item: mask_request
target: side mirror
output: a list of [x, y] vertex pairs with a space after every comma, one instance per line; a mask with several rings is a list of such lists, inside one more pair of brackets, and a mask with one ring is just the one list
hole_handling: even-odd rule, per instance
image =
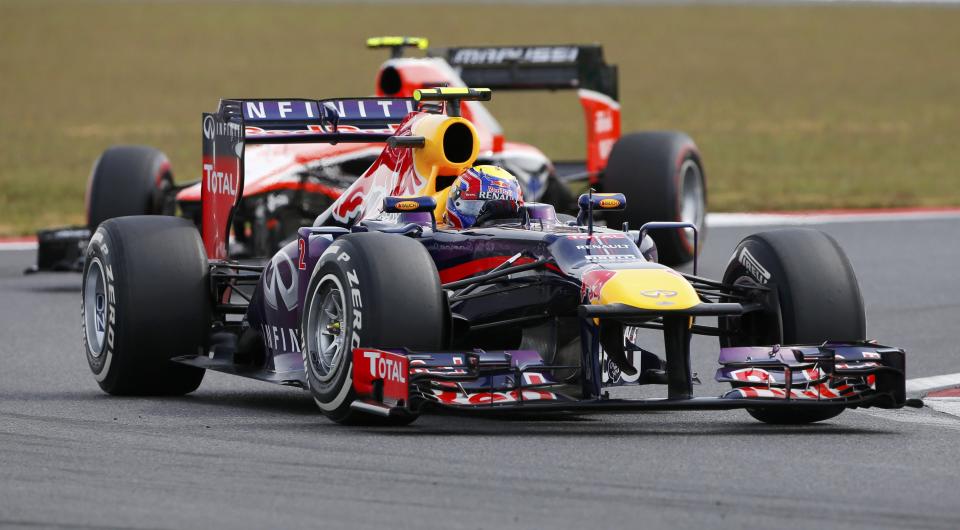
[[389, 196], [384, 199], [383, 206], [383, 211], [389, 213], [417, 213], [426, 212], [433, 213], [437, 205], [435, 198], [431, 196]]
[[[430, 196], [389, 196], [384, 199], [383, 206], [383, 211], [387, 213], [412, 214], [418, 213], [427, 215], [415, 216], [408, 216], [407, 221], [423, 224], [425, 220], [421, 217], [429, 217], [429, 222], [433, 230], [437, 231], [436, 220], [434, 214], [437, 205], [435, 197]], [[410, 219], [414, 217], [419, 219]]]
[[578, 224], [582, 225], [586, 224], [588, 220], [592, 221], [590, 211], [623, 211], [626, 207], [626, 199], [623, 193], [590, 193], [580, 195], [578, 199], [579, 214], [577, 220]]

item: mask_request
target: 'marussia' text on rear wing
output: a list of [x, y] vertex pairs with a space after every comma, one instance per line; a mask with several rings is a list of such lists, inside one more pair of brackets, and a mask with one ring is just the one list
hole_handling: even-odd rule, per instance
[[529, 46], [463, 47], [431, 48], [428, 55], [442, 57], [457, 71], [467, 86], [481, 86], [502, 90], [536, 90], [585, 89], [599, 92], [614, 100], [618, 100], [618, 73], [616, 65], [605, 64], [601, 45], [537, 45]]
[[393, 134], [393, 128], [417, 107], [411, 98], [371, 98], [321, 99], [223, 99], [216, 113], [204, 113], [202, 122], [203, 150], [203, 164], [201, 202], [202, 213], [201, 230], [208, 259], [225, 259], [232, 214], [243, 193], [245, 145], [252, 144], [338, 143], [352, 142], [357, 143], [386, 142]]

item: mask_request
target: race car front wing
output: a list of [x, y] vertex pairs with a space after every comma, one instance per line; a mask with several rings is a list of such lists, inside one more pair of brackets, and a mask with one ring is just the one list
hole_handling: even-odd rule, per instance
[[716, 380], [731, 384], [732, 389], [719, 397], [699, 397], [628, 399], [611, 399], [607, 393], [584, 398], [580, 385], [569, 383], [581, 367], [549, 365], [533, 350], [449, 352], [421, 352], [364, 348], [354, 349], [354, 388], [359, 398], [352, 405], [358, 410], [383, 416], [402, 415], [431, 408], [448, 409], [474, 413], [543, 412], [622, 412], [652, 410], [722, 410], [748, 408], [867, 407], [894, 408], [919, 405], [919, 401], [906, 399], [904, 372], [904, 351], [867, 342], [814, 345], [722, 348]]

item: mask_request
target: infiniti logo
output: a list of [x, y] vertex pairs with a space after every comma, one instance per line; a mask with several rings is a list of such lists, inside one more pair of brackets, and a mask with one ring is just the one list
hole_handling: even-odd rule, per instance
[[216, 135], [225, 136], [240, 141], [243, 136], [239, 123], [232, 122], [216, 121], [214, 115], [210, 114], [204, 116], [203, 125], [203, 133], [205, 138], [209, 140], [214, 139]]
[[652, 298], [669, 298], [674, 297], [678, 294], [676, 291], [662, 290], [644, 290], [646, 291], [641, 291], [641, 295]]
[[204, 117], [203, 126], [204, 137], [211, 141], [214, 137], [215, 127], [214, 119], [212, 115], [208, 115]]
[[[273, 309], [279, 309], [280, 301], [286, 310], [296, 309], [298, 305], [297, 270], [291, 257], [281, 250], [270, 262], [264, 275], [263, 291], [265, 303]], [[289, 278], [289, 285], [285, 284], [280, 270], [285, 271]]]

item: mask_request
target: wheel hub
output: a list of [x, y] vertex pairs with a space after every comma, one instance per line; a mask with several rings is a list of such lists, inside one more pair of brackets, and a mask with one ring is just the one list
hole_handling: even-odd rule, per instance
[[106, 284], [103, 269], [99, 259], [95, 258], [91, 261], [84, 279], [83, 293], [84, 299], [84, 327], [89, 353], [94, 358], [98, 358], [104, 351], [107, 322], [107, 311]]
[[[680, 168], [681, 182], [681, 221], [695, 224], [699, 228], [703, 227], [705, 212], [705, 199], [703, 179], [699, 166], [693, 159], [687, 159]], [[692, 238], [693, 234], [691, 229], [685, 229], [688, 238]]]
[[343, 357], [345, 348], [345, 336], [343, 332], [345, 324], [345, 300], [341, 289], [333, 282], [328, 282], [320, 285], [319, 292], [310, 308], [307, 333], [309, 338], [312, 343], [309, 349], [314, 367], [322, 380], [335, 373]]

